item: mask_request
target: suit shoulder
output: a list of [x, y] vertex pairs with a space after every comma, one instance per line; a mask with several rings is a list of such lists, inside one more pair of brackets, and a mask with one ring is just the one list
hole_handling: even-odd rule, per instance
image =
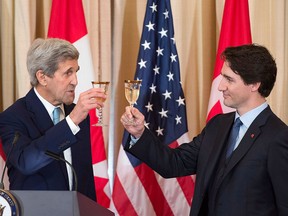
[[273, 127], [276, 128], [288, 128], [287, 124], [275, 114], [273, 112], [268, 119], [268, 120]]
[[219, 123], [228, 121], [234, 119], [235, 115], [235, 112], [230, 112], [228, 113], [222, 114], [218, 114], [216, 115], [207, 122], [207, 125], [214, 124], [219, 124]]
[[7, 108], [1, 113], [0, 112], [0, 116], [2, 114], [6, 114], [17, 113], [19, 116], [19, 112], [22, 112], [26, 110], [27, 109], [26, 106], [25, 98], [21, 98], [17, 100], [11, 105]]

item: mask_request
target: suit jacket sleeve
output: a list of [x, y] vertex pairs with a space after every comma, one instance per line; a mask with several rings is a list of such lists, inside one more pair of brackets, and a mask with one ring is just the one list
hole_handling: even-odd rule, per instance
[[[31, 89], [26, 96], [18, 100], [12, 105], [0, 114], [0, 134], [4, 150], [6, 154], [10, 151], [12, 141], [16, 132], [21, 133], [17, 143], [13, 146], [13, 150], [11, 153], [9, 161], [17, 170], [26, 175], [35, 173], [40, 169], [50, 163], [53, 159], [49, 158], [45, 153], [47, 149], [55, 153], [60, 153], [77, 142], [77, 138], [74, 136], [65, 120], [61, 121], [55, 126], [45, 108], [36, 95], [33, 89]], [[73, 109], [74, 105], [70, 105], [70, 109]], [[67, 114], [69, 114], [71, 110], [67, 110]]]
[[33, 123], [29, 119], [25, 119], [25, 122], [21, 121], [15, 113], [11, 115], [8, 113], [1, 116], [0, 130], [3, 146], [5, 150], [6, 154], [10, 151], [12, 142], [15, 132], [20, 132], [20, 137], [15, 145], [9, 160], [14, 166], [24, 174], [30, 174], [34, 173], [38, 170], [45, 166], [53, 160], [45, 155], [46, 149], [55, 153], [60, 153], [71, 146], [77, 141], [75, 137], [71, 131], [65, 119], [54, 126], [53, 123], [49, 129], [42, 134]]
[[288, 128], [278, 133], [277, 137], [274, 138], [274, 143], [270, 147], [268, 153], [267, 165], [269, 174], [272, 184], [275, 196], [276, 203], [279, 215], [288, 215], [288, 188], [287, 184], [288, 180]]
[[144, 162], [163, 177], [166, 178], [195, 174], [197, 165], [197, 161], [201, 140], [201, 135], [195, 138], [191, 143], [183, 144], [176, 149], [173, 149], [167, 146], [162, 144], [148, 129], [145, 129], [144, 133], [138, 141], [133, 147], [129, 148], [129, 139], [124, 149]]

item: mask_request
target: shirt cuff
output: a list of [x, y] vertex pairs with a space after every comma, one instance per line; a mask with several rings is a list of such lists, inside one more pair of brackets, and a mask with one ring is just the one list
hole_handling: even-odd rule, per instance
[[74, 124], [74, 123], [71, 119], [69, 115], [66, 117], [66, 119], [67, 123], [71, 130], [74, 136], [76, 134], [80, 131], [80, 127]]
[[136, 138], [132, 135], [130, 135], [131, 140], [130, 141], [129, 146], [129, 150], [133, 145], [134, 147], [134, 145], [139, 139], [140, 138]]

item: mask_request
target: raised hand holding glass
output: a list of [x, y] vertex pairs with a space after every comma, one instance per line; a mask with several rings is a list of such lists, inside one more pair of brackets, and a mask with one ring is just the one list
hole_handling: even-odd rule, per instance
[[[103, 89], [105, 94], [107, 94], [108, 89], [110, 82], [106, 81], [92, 81], [92, 84], [93, 88], [99, 88]], [[96, 109], [96, 114], [98, 118], [98, 120], [97, 124], [93, 125], [94, 126], [106, 126], [104, 125], [103, 124], [103, 112], [102, 107]], [[102, 98], [96, 98], [96, 100], [101, 100], [99, 101], [103, 102], [106, 100]]]

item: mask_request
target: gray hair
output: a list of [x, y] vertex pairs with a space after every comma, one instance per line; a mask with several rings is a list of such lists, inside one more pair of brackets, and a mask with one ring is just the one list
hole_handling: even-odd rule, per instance
[[42, 70], [44, 74], [52, 78], [55, 72], [58, 68], [58, 64], [66, 60], [74, 60], [74, 59], [78, 60], [79, 56], [78, 50], [69, 42], [65, 40], [55, 38], [51, 38], [45, 39], [37, 38], [39, 39], [34, 40], [27, 54], [27, 61], [26, 63], [30, 78], [30, 82], [33, 87], [37, 85], [38, 81], [36, 75], [37, 70]]

